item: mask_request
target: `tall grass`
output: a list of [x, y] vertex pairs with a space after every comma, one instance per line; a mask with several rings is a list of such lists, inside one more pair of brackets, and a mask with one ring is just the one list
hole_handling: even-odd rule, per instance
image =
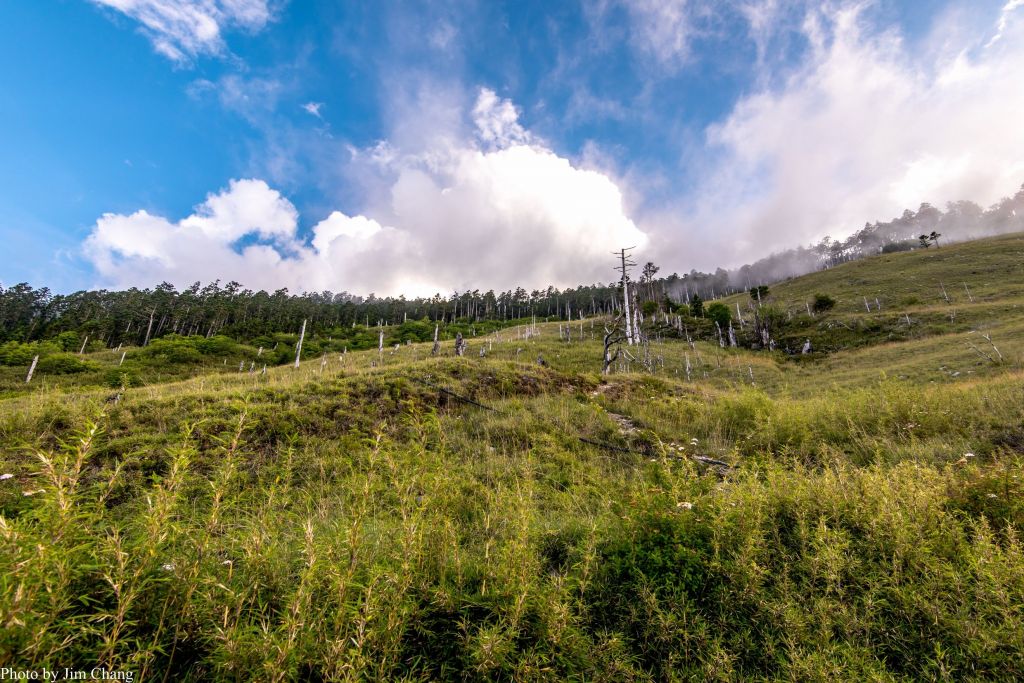
[[[918, 445], [951, 436], [967, 440], [983, 423], [1004, 424], [1015, 408], [1000, 407], [1013, 390], [1010, 384], [962, 389], [961, 412], [932, 413], [951, 396], [891, 389], [863, 421], [836, 419], [844, 403], [773, 404], [755, 391], [714, 401], [655, 402], [632, 416], [642, 423], [635, 435], [621, 436], [603, 414], [631, 392], [567, 402], [554, 395], [492, 400], [502, 414], [461, 407], [440, 412], [408, 399], [394, 417], [354, 441], [307, 433], [267, 442], [259, 397], [218, 405], [219, 416], [183, 426], [154, 453], [113, 454], [103, 449], [113, 417], [103, 415], [23, 464], [15, 481], [34, 494], [7, 508], [1, 520], [0, 664], [32, 668], [95, 664], [161, 680], [601, 679], [605, 680], [870, 679], [1007, 680], [1024, 675], [1021, 610], [1024, 603], [1024, 560], [1016, 530], [1021, 522], [1021, 462], [1007, 447], [978, 454], [963, 465], [923, 455]], [[734, 454], [741, 466], [724, 479], [672, 454], [670, 439], [690, 434], [703, 443], [746, 443]], [[569, 437], [576, 432], [627, 445], [634, 453], [606, 452]], [[871, 447], [906, 456], [856, 459], [843, 455], [844, 442], [865, 455]], [[855, 412], [868, 399], [855, 393], [845, 398]], [[904, 429], [910, 419], [920, 425], [921, 435]]]
[[[1016, 680], [1024, 678], [1024, 563], [1019, 532], [1024, 519], [1024, 424], [1019, 313], [1008, 313], [998, 328], [1007, 363], [987, 366], [969, 355], [956, 335], [943, 335], [793, 362], [776, 355], [664, 340], [652, 346], [658, 369], [599, 376], [600, 341], [578, 333], [566, 344], [549, 325], [528, 340], [509, 331], [471, 340], [467, 358], [429, 357], [429, 345], [402, 347], [381, 357], [373, 350], [261, 374], [214, 369], [195, 377], [116, 389], [38, 384], [0, 403], [0, 668], [130, 670], [143, 680], [837, 680]], [[861, 287], [836, 269], [778, 294], [795, 297], [827, 281], [841, 286], [839, 310]], [[963, 316], [977, 322], [1014, 302], [971, 280], [982, 306]]]

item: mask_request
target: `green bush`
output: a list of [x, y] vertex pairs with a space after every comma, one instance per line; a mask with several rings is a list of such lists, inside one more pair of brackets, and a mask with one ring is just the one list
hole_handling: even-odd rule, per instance
[[195, 347], [199, 352], [205, 355], [210, 355], [223, 356], [239, 352], [239, 344], [227, 336], [217, 335], [210, 338], [196, 337], [191, 337]]
[[77, 332], [71, 331], [67, 331], [61, 333], [55, 337], [53, 341], [60, 346], [61, 349], [66, 352], [76, 352], [80, 350], [81, 346], [81, 341]]
[[719, 325], [722, 330], [727, 329], [731, 321], [731, 314], [729, 308], [724, 304], [720, 302], [714, 302], [707, 307], [705, 312], [706, 316]]
[[43, 373], [50, 374], [73, 374], [87, 371], [95, 368], [94, 364], [84, 360], [75, 354], [63, 352], [50, 355], [39, 361], [38, 370]]
[[142, 381], [137, 372], [134, 368], [124, 367], [113, 368], [104, 373], [103, 380], [104, 385], [111, 388], [132, 387], [137, 387], [142, 385]]
[[36, 353], [35, 345], [12, 341], [0, 345], [0, 364], [10, 366], [19, 366], [29, 364]]
[[678, 513], [661, 511], [645, 512], [638, 516], [622, 535], [610, 540], [601, 550], [601, 590], [605, 592], [606, 608], [611, 608], [612, 613], [628, 612], [629, 603], [642, 588], [650, 589], [660, 598], [675, 602], [686, 600], [701, 602], [712, 592], [716, 580], [710, 567], [713, 554], [711, 545], [712, 533], [709, 527], [699, 522], [694, 514], [684, 510]]
[[60, 352], [60, 347], [52, 341], [26, 343], [11, 341], [0, 345], [0, 365], [13, 366], [28, 366], [36, 355], [43, 357], [50, 354]]
[[812, 307], [815, 312], [825, 312], [832, 309], [836, 304], [836, 300], [827, 294], [819, 294], [814, 295], [814, 300]]
[[148, 346], [141, 350], [140, 355], [143, 359], [149, 359], [162, 362], [178, 364], [198, 363], [202, 361], [202, 354], [196, 347], [191, 338], [168, 337], [152, 341]]
[[655, 509], [640, 513], [624, 530], [603, 544], [594, 585], [587, 595], [588, 609], [594, 620], [591, 626], [597, 630], [622, 633], [644, 667], [654, 672], [657, 680], [669, 680], [672, 673], [672, 654], [679, 646], [678, 639], [658, 626], [659, 617], [684, 620], [699, 626], [705, 622], [702, 612], [714, 607], [721, 579], [714, 567], [713, 531], [690, 510], [674, 509], [670, 512]]

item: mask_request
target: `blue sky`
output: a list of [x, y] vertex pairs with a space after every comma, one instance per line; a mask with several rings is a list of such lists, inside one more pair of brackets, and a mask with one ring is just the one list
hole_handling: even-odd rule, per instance
[[986, 204], [1015, 191], [1024, 180], [1019, 74], [1024, 72], [1020, 0], [960, 3], [936, 0], [816, 3], [804, 0], [581, 0], [577, 2], [306, 2], [278, 0], [14, 0], [0, 4], [0, 237], [4, 245], [0, 283], [26, 282], [59, 290], [236, 279], [251, 287], [416, 294], [467, 288], [563, 286], [612, 278], [607, 253], [628, 241], [667, 272], [741, 264], [779, 248], [852, 232], [868, 220], [886, 219], [920, 203], [970, 199]]

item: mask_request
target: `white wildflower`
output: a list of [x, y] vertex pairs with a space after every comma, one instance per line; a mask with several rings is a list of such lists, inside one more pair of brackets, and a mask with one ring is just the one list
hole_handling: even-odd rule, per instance
[[5, 474], [0, 474], [0, 480], [6, 480], [10, 479], [14, 477], [14, 475], [9, 473], [3, 473]]
[[693, 508], [694, 504], [691, 502], [686, 501], [682, 501], [677, 503], [676, 507], [685, 509], [689, 510]]
[[166, 563], [162, 565], [162, 569], [169, 572], [174, 570], [176, 566], [172, 563]]

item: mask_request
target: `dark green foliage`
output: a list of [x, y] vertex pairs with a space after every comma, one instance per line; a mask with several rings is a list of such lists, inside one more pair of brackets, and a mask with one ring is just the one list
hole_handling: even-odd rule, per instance
[[658, 306], [657, 302], [651, 300], [647, 300], [642, 303], [641, 307], [641, 311], [645, 317], [650, 317], [656, 314], [658, 310]]
[[655, 511], [643, 512], [634, 517], [621, 536], [608, 541], [601, 549], [600, 574], [596, 582], [594, 605], [605, 618], [611, 617], [610, 625], [628, 615], [637, 595], [646, 590], [651, 590], [658, 599], [677, 604], [691, 603], [707, 606], [718, 582], [711, 567], [713, 556], [711, 531], [706, 524], [701, 524], [690, 510], [668, 511], [656, 507]]
[[71, 331], [63, 332], [56, 336], [53, 341], [60, 346], [63, 351], [70, 352], [76, 352], [80, 350], [81, 344], [81, 340], [77, 332]]
[[727, 329], [732, 319], [730, 309], [724, 304], [720, 302], [713, 302], [706, 308], [705, 313], [706, 317], [717, 323], [722, 330]]
[[704, 303], [702, 298], [694, 292], [691, 298], [689, 305], [689, 312], [692, 317], [703, 317], [704, 311]]
[[815, 294], [812, 308], [815, 312], [820, 313], [831, 310], [836, 304], [836, 300], [829, 295], [818, 293], [820, 294]]
[[[424, 341], [432, 334], [433, 323], [439, 321], [450, 339], [457, 333], [482, 334], [528, 320], [559, 319], [569, 311], [597, 313], [610, 311], [618, 295], [614, 286], [598, 285], [582, 286], [562, 291], [552, 288], [527, 293], [523, 288], [500, 293], [472, 291], [455, 294], [448, 298], [363, 298], [346, 293], [316, 292], [294, 297], [285, 290], [252, 292], [233, 281], [222, 287], [218, 281], [201, 288], [199, 282], [180, 292], [167, 282], [153, 289], [120, 291], [85, 291], [55, 296], [47, 289], [34, 290], [24, 282], [9, 288], [0, 287], [0, 342], [61, 338], [58, 348], [77, 352], [85, 336], [108, 347], [145, 345], [149, 341], [172, 335], [207, 338], [219, 335], [238, 341], [265, 339], [287, 329], [297, 333], [305, 320], [308, 338], [323, 337], [353, 341], [357, 348], [368, 348], [379, 324], [385, 326], [389, 342]], [[646, 286], [652, 298], [665, 291], [650, 281]]]
[[760, 285], [751, 288], [749, 291], [750, 298], [756, 301], [762, 301], [769, 295], [769, 287], [766, 285]]
[[638, 514], [616, 535], [606, 541], [601, 548], [597, 574], [587, 596], [587, 607], [592, 619], [590, 628], [597, 632], [615, 632], [624, 635], [629, 648], [644, 668], [652, 672], [657, 680], [664, 680], [678, 671], [679, 641], [658, 618], [660, 610], [671, 612], [673, 621], [682, 619], [699, 628], [706, 620], [704, 616], [715, 605], [721, 580], [715, 568], [711, 529], [688, 510], [671, 511], [656, 508]]

